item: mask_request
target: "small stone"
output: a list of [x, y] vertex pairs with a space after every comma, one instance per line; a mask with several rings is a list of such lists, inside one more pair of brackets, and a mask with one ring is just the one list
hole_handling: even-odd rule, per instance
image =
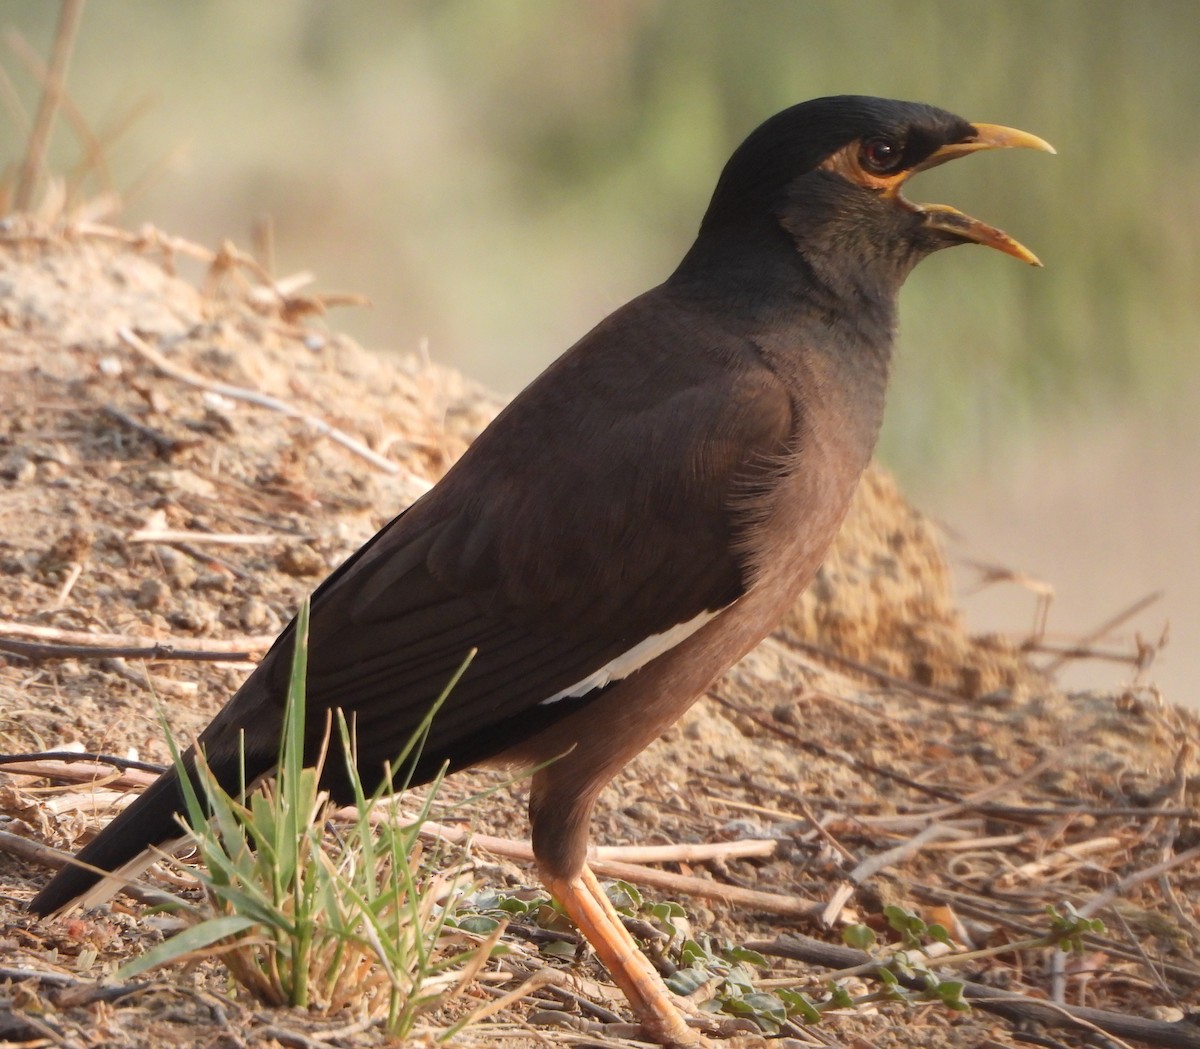
[[276, 618], [268, 605], [262, 600], [256, 597], [250, 597], [242, 605], [239, 611], [239, 620], [243, 629], [250, 631], [262, 630], [271, 625], [272, 620]]
[[218, 412], [227, 414], [235, 410], [237, 406], [237, 402], [216, 392], [209, 391], [204, 393], [202, 399], [206, 409], [214, 410]]
[[198, 574], [190, 558], [169, 547], [163, 547], [157, 552], [171, 582], [177, 589], [186, 591], [191, 589], [197, 581]]
[[233, 580], [229, 573], [222, 571], [210, 571], [197, 576], [195, 583], [195, 590], [206, 591], [224, 593], [231, 591]]
[[158, 579], [148, 579], [143, 581], [139, 587], [135, 599], [136, 606], [141, 609], [156, 610], [163, 608], [169, 601], [171, 596], [171, 590], [164, 582]]
[[206, 499], [218, 499], [217, 490], [211, 482], [189, 470], [180, 468], [149, 471], [145, 476], [145, 483], [152, 490], [175, 496], [181, 493], [193, 495]]
[[296, 543], [287, 545], [276, 558], [276, 566], [286, 574], [297, 577], [322, 575], [327, 571], [326, 563], [319, 553], [308, 546]]
[[643, 802], [637, 801], [623, 807], [622, 812], [628, 817], [633, 820], [646, 821], [652, 814], [651, 807]]
[[778, 703], [772, 710], [772, 716], [775, 721], [788, 725], [799, 726], [801, 721], [795, 702]]
[[35, 479], [38, 471], [37, 464], [23, 454], [17, 452], [11, 454], [0, 462], [0, 478], [20, 484], [29, 483]]
[[213, 625], [216, 619], [215, 611], [208, 603], [195, 599], [185, 598], [177, 610], [167, 615], [167, 620], [173, 627], [197, 633], [204, 631]]

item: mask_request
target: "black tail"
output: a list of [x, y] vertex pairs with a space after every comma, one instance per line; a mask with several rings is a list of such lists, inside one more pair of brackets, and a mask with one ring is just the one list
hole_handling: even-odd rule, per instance
[[[277, 758], [282, 703], [273, 702], [278, 690], [273, 676], [278, 660], [273, 658], [281, 647], [278, 641], [234, 696], [200, 736], [196, 744], [203, 747], [213, 779], [226, 792], [236, 792], [242, 783], [251, 783], [270, 772]], [[148, 848], [179, 838], [183, 832], [175, 816], [187, 812], [177, 770], [172, 766], [78, 853], [77, 860], [105, 871], [116, 871], [141, 856]], [[69, 863], [32, 900], [28, 909], [42, 916], [63, 908], [94, 888], [104, 876]], [[183, 763], [203, 803], [205, 795], [195, 771], [194, 747], [183, 753]], [[288, 638], [291, 631], [285, 631], [280, 640]]]
[[[147, 790], [122, 812], [90, 843], [78, 853], [78, 860], [107, 871], [116, 870], [139, 856], [151, 845], [158, 845], [180, 836], [181, 831], [174, 814], [186, 810], [176, 771], [172, 768], [163, 773]], [[69, 863], [57, 872], [49, 883], [30, 902], [29, 909], [41, 916], [58, 910], [93, 888], [101, 879], [101, 875]]]

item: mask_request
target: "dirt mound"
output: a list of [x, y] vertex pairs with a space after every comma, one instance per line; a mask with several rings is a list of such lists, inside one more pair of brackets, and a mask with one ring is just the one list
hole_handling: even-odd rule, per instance
[[[440, 475], [497, 412], [501, 402], [455, 373], [416, 359], [379, 359], [326, 327], [321, 301], [290, 281], [273, 281], [231, 247], [214, 253], [155, 232], [8, 220], [0, 240], [0, 639], [44, 646], [108, 646], [104, 654], [0, 651], [0, 752], [25, 752], [77, 741], [92, 750], [166, 758], [151, 696], [164, 696], [177, 730], [188, 736], [212, 717], [249, 668], [240, 653], [260, 651], [318, 580]], [[1063, 695], [1007, 639], [970, 637], [954, 604], [937, 530], [906, 503], [885, 471], [871, 469], [829, 563], [784, 625], [607, 791], [596, 827], [598, 841], [671, 843], [761, 837], [778, 843], [773, 857], [707, 863], [714, 879], [781, 898], [827, 902], [833, 923], [872, 916], [890, 900], [941, 914], [959, 938], [983, 947], [1024, 935], [1047, 903], [1094, 904], [1110, 926], [1082, 967], [1039, 973], [1048, 951], [995, 957], [974, 971], [974, 977], [1115, 1010], [1172, 1007], [1200, 984], [1196, 867], [1170, 863], [1196, 842], [1195, 718], [1139, 693]], [[4, 938], [31, 969], [57, 949], [59, 966], [74, 977], [93, 974], [152, 932], [121, 917], [36, 926], [14, 909], [43, 875], [4, 858]], [[1014, 1044], [1012, 1032], [941, 1010], [910, 1015], [893, 1006], [829, 1022], [858, 1045]], [[28, 778], [0, 776], [0, 809], [10, 830], [69, 843], [94, 821], [73, 805], [35, 804]], [[54, 1013], [52, 1029], [79, 1035], [104, 1008], [115, 1045], [184, 1040], [152, 1006], [136, 1002]], [[734, 939], [771, 938], [797, 921], [762, 908], [685, 900], [695, 925]], [[510, 834], [522, 801], [519, 783], [472, 810], [473, 827]], [[130, 655], [154, 643], [231, 657], [221, 664]], [[529, 869], [489, 860], [495, 878], [531, 885]], [[176, 264], [201, 267], [199, 286], [176, 275]], [[264, 1021], [308, 1031], [303, 1016]], [[1166, 862], [1158, 879], [1137, 874]]]

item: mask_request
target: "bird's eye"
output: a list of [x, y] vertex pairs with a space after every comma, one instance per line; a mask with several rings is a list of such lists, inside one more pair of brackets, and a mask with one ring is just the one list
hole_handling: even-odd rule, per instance
[[873, 174], [882, 175], [894, 173], [903, 164], [903, 149], [900, 143], [888, 138], [872, 138], [863, 142], [860, 151], [860, 162], [863, 168]]

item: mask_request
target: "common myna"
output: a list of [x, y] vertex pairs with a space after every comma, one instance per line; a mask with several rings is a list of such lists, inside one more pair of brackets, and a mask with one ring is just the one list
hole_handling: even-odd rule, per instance
[[[1036, 256], [1004, 233], [945, 205], [913, 205], [900, 192], [910, 175], [975, 151], [1011, 147], [1053, 150], [1034, 135], [990, 124], [974, 124], [929, 105], [842, 95], [798, 104], [768, 119], [736, 150], [722, 172], [694, 243], [673, 274], [602, 321], [516, 397], [435, 487], [392, 521], [321, 584], [312, 597], [307, 699], [311, 757], [316, 756], [328, 710], [341, 708], [356, 726], [358, 768], [368, 790], [376, 785], [470, 648], [479, 652], [433, 722], [412, 781], [478, 764], [540, 766], [531, 784], [532, 841], [542, 879], [598, 952], [650, 1036], [668, 1045], [693, 1044], [697, 1037], [613, 910], [585, 861], [591, 812], [601, 788], [778, 622], [810, 580], [835, 535], [879, 431], [901, 283], [917, 262], [938, 249], [965, 243], [985, 244], [1037, 266]], [[271, 772], [276, 761], [294, 634], [290, 625], [196, 743], [227, 789]], [[123, 868], [154, 844], [176, 837], [183, 802], [175, 771], [168, 771], [81, 851], [78, 859], [107, 871]], [[93, 896], [99, 878], [82, 867], [66, 866], [31, 902], [40, 915]], [[325, 761], [323, 782], [337, 802], [352, 798], [340, 758]]]

